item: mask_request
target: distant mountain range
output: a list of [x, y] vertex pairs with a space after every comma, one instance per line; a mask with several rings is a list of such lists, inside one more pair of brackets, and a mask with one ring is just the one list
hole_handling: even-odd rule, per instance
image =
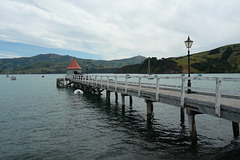
[[[194, 54], [190, 55], [191, 69], [191, 73], [240, 73], [240, 44], [233, 44], [224, 46], [207, 51]], [[54, 54], [42, 54], [35, 56], [31, 57], [27, 57], [7, 59], [0, 59], [0, 74], [12, 73], [25, 74], [31, 73], [32, 74], [38, 73], [39, 74], [62, 73], [66, 73], [66, 69], [69, 64], [74, 57], [66, 55], [65, 56]], [[104, 60], [96, 60], [75, 58], [79, 64], [83, 68], [83, 72], [86, 72], [88, 68], [88, 73], [140, 73], [147, 74], [148, 60], [147, 58], [142, 56], [136, 56], [134, 57], [125, 59], [117, 60], [112, 60], [108, 61]], [[167, 73], [187, 73], [187, 69], [188, 65], [187, 60], [187, 55], [181, 57], [156, 59], [156, 57], [152, 57], [150, 60], [151, 74]]]
[[83, 69], [83, 72], [87, 72], [86, 71], [88, 67], [88, 73], [112, 73], [116, 71], [120, 68], [126, 65], [140, 63], [147, 58], [146, 57], [140, 56], [136, 56], [131, 58], [116, 60], [101, 60], [81, 59], [66, 55], [64, 56], [51, 53], [49, 54], [42, 54], [31, 57], [14, 58], [10, 59], [0, 59], [0, 74], [4, 74], [8, 73], [13, 74], [29, 74], [27, 73], [36, 74], [46, 74], [55, 73], [53, 74], [62, 73], [66, 73], [66, 69], [70, 63], [73, 58], [75, 58], [79, 64]]

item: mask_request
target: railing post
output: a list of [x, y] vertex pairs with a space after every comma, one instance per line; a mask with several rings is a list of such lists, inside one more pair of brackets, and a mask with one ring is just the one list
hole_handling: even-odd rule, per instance
[[184, 100], [185, 94], [185, 80], [186, 80], [184, 75], [182, 75], [182, 79], [181, 90], [181, 103], [180, 112], [181, 122], [183, 123], [185, 121], [184, 110], [184, 102], [185, 98]]
[[102, 87], [102, 76], [100, 76], [101, 78], [101, 89]]
[[107, 76], [107, 89], [109, 89], [109, 76]]
[[65, 82], [67, 77], [65, 76], [64, 80], [63, 78], [63, 83], [64, 87], [66, 87], [65, 83], [67, 82]]
[[160, 78], [158, 77], [156, 77], [156, 100], [159, 101], [159, 82]]
[[221, 101], [221, 78], [217, 78], [216, 83], [216, 91], [215, 106], [215, 111], [217, 116], [220, 117], [221, 117], [221, 110], [220, 106], [221, 104], [220, 99]]
[[97, 88], [97, 76], [95, 76], [95, 84]]
[[127, 90], [128, 86], [127, 81], [128, 77], [127, 79], [127, 75], [126, 74], [125, 83], [125, 94], [127, 94]]
[[141, 78], [143, 77], [139, 77], [139, 83], [138, 84], [139, 86], [138, 93], [139, 98], [141, 94]]
[[117, 92], [117, 76], [115, 74], [115, 92]]

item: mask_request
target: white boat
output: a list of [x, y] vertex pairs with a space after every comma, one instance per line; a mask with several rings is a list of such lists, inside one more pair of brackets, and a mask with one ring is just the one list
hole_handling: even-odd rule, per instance
[[11, 80], [16, 80], [16, 77], [15, 76], [11, 76]]
[[74, 92], [74, 94], [83, 94], [83, 91], [79, 89], [76, 89]]

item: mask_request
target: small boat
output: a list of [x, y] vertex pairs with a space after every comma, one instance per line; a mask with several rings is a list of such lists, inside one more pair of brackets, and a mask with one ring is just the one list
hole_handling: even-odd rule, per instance
[[15, 76], [11, 76], [11, 80], [16, 80], [16, 77]]
[[74, 92], [74, 94], [83, 94], [83, 91], [79, 89], [76, 89]]
[[44, 78], [44, 75], [42, 75], [42, 78]]

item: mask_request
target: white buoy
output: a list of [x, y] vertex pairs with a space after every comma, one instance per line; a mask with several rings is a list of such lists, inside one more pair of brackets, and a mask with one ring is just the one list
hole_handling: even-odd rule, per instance
[[76, 89], [74, 92], [74, 94], [83, 94], [83, 91], [79, 89]]

